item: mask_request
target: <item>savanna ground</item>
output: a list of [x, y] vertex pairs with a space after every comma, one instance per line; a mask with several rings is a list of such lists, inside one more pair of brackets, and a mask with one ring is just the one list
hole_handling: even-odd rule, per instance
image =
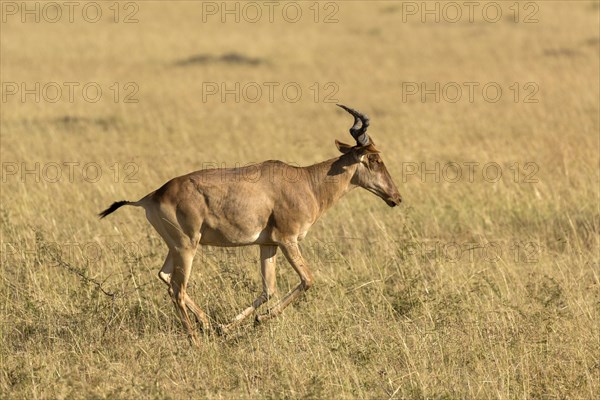
[[[483, 18], [479, 4], [470, 23], [468, 7], [456, 24], [413, 15], [399, 2], [320, 2], [316, 23], [313, 2], [300, 2], [303, 16], [297, 24], [284, 20], [278, 7], [270, 24], [266, 6], [259, 22], [248, 8], [236, 24], [232, 15], [224, 22], [199, 1], [118, 3], [119, 22], [115, 22], [114, 2], [100, 2], [104, 14], [98, 23], [84, 21], [80, 3], [70, 24], [66, 5], [60, 22], [21, 20], [21, 3], [2, 2], [1, 53], [2, 261], [0, 287], [0, 398], [398, 398], [592, 399], [600, 392], [599, 157], [599, 2], [567, 1], [518, 3], [519, 21], [515, 23], [513, 2], [501, 2], [503, 16], [495, 23]], [[125, 207], [101, 222], [95, 214], [117, 199], [137, 200], [175, 176], [208, 166], [232, 166], [274, 158], [303, 166], [337, 156], [334, 139], [348, 141], [351, 118], [333, 105], [336, 100], [370, 114], [372, 134], [405, 202], [392, 210], [370, 193], [357, 189], [346, 196], [314, 226], [301, 246], [316, 276], [316, 285], [278, 319], [257, 327], [248, 321], [234, 337], [203, 336], [201, 349], [190, 348], [163, 284], [156, 277], [167, 250], [139, 209]], [[201, 249], [194, 263], [189, 293], [218, 322], [226, 322], [260, 293], [258, 249]], [[297, 284], [298, 277], [280, 255], [278, 269], [280, 294]], [[437, 103], [434, 95], [410, 95], [413, 81], [430, 89], [453, 82]], [[240, 82], [240, 98], [208, 94], [212, 82], [233, 89]], [[294, 88], [284, 95], [282, 86], [292, 83], [303, 95], [294, 103]], [[503, 96], [493, 103], [494, 87], [501, 87]], [[468, 82], [478, 83], [470, 101]], [[485, 99], [481, 87], [494, 82]], [[101, 87], [102, 97], [95, 101], [94, 87]], [[269, 100], [269, 81], [278, 84]], [[94, 83], [84, 98], [82, 86]], [[464, 91], [455, 103], [457, 85]], [[256, 85], [264, 90], [257, 100]]]

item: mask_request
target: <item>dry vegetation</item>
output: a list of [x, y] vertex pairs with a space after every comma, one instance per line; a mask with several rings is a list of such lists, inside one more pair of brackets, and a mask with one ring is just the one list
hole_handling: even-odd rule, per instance
[[[103, 4], [106, 18], [98, 23], [22, 23], [12, 16], [1, 27], [1, 77], [3, 83], [98, 82], [104, 93], [99, 103], [84, 102], [79, 90], [71, 103], [66, 89], [58, 103], [9, 96], [1, 105], [2, 182], [1, 205], [2, 259], [0, 287], [0, 398], [449, 398], [592, 398], [600, 392], [598, 149], [599, 117], [599, 39], [598, 2], [539, 2], [538, 24], [514, 23], [509, 16], [494, 24], [477, 17], [475, 23], [420, 23], [417, 16], [402, 24], [401, 2], [339, 2], [338, 24], [313, 23], [309, 3], [302, 3], [305, 16], [300, 23], [220, 23], [217, 16], [203, 23], [200, 2], [139, 2], [138, 24], [112, 23], [108, 2]], [[336, 82], [340, 91], [333, 97], [370, 115], [372, 134], [405, 199], [402, 207], [391, 209], [366, 191], [354, 190], [316, 224], [302, 246], [317, 278], [315, 287], [280, 318], [261, 326], [246, 324], [234, 338], [204, 337], [201, 349], [190, 348], [163, 285], [156, 277], [167, 251], [139, 209], [124, 209], [100, 223], [95, 214], [116, 199], [137, 199], [172, 177], [215, 163], [231, 166], [271, 158], [304, 165], [336, 156], [334, 138], [348, 140], [349, 116], [324, 100], [326, 82]], [[259, 293], [258, 248], [236, 250], [207, 249], [195, 258], [190, 294], [217, 321], [226, 321]], [[499, 102], [488, 103], [477, 93], [475, 101], [402, 101], [402, 82], [499, 82], [505, 93]], [[287, 102], [277, 90], [272, 104], [265, 93], [258, 103], [211, 97], [202, 102], [202, 82], [281, 82], [297, 82], [305, 93], [298, 103]], [[478, 168], [472, 183], [464, 176], [455, 183], [405, 174], [408, 163], [444, 164], [450, 162], [499, 163], [504, 174], [497, 183], [484, 181]], [[298, 278], [280, 257], [278, 289], [284, 293]], [[526, 82], [538, 83], [537, 104], [523, 103]], [[136, 82], [138, 103], [123, 103], [126, 82]], [[84, 178], [82, 165], [95, 162], [103, 173], [95, 183], [93, 167]], [[20, 172], [40, 162], [40, 179]], [[509, 86], [518, 81], [522, 98], [515, 104]], [[115, 81], [122, 87], [116, 104], [110, 87]], [[321, 88], [317, 103], [309, 87], [317, 81]], [[55, 170], [51, 163], [61, 164], [63, 176], [54, 183]], [[68, 162], [77, 162], [70, 182]], [[524, 179], [537, 166], [533, 183]]]

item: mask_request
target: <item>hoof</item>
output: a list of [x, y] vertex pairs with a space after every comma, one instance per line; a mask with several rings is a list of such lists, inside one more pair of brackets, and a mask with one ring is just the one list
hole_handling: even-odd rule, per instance
[[213, 326], [209, 324], [208, 325], [203, 323], [202, 323], [199, 330], [205, 336], [212, 336], [215, 334], [215, 330]]
[[196, 335], [188, 335], [188, 339], [193, 347], [200, 348], [201, 346], [201, 345], [200, 341]]
[[274, 317], [272, 316], [275, 316], [269, 313], [264, 313], [266, 314], [257, 314], [255, 317], [254, 322], [255, 326], [256, 326]]
[[215, 333], [219, 336], [226, 336], [231, 333], [231, 328], [227, 325], [219, 324], [216, 326]]

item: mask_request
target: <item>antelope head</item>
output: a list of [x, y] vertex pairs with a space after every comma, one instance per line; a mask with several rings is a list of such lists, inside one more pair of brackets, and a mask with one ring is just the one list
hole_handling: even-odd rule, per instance
[[391, 207], [397, 206], [402, 200], [397, 188], [390, 175], [380, 155], [380, 151], [376, 148], [374, 143], [366, 132], [369, 125], [369, 118], [355, 110], [340, 104], [337, 105], [344, 109], [354, 117], [354, 123], [349, 132], [356, 141], [354, 146], [340, 142], [336, 139], [335, 143], [340, 152], [350, 157], [353, 162], [358, 164], [356, 171], [352, 179], [351, 183], [365, 189], [381, 198]]

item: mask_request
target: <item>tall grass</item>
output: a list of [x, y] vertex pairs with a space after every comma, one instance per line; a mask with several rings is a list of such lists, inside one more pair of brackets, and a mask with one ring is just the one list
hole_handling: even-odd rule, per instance
[[[0, 212], [2, 243], [0, 294], [0, 398], [594, 398], [600, 390], [600, 279], [598, 185], [599, 81], [598, 2], [539, 2], [538, 24], [514, 23], [507, 17], [498, 22], [422, 23], [416, 18], [402, 24], [401, 2], [339, 2], [338, 24], [323, 24], [306, 17], [298, 23], [221, 23], [216, 18], [203, 23], [200, 2], [139, 2], [138, 23], [21, 23], [17, 17], [1, 25], [2, 82], [99, 82], [104, 94], [98, 103], [63, 98], [55, 103], [10, 96], [2, 105], [0, 126], [3, 175]], [[116, 199], [136, 200], [172, 177], [215, 164], [231, 166], [274, 158], [303, 166], [337, 156], [333, 139], [349, 141], [350, 118], [324, 99], [329, 81], [339, 89], [334, 98], [371, 116], [370, 131], [405, 200], [400, 208], [391, 209], [366, 191], [354, 190], [317, 222], [301, 246], [317, 279], [314, 287], [279, 318], [258, 327], [249, 322], [231, 337], [205, 336], [200, 349], [190, 348], [165, 288], [156, 276], [167, 250], [138, 209], [123, 209], [100, 223], [95, 214]], [[191, 277], [190, 294], [215, 322], [226, 322], [260, 293], [258, 249], [200, 249]], [[418, 95], [402, 102], [402, 83], [496, 82], [505, 90], [500, 102], [490, 103], [477, 96], [474, 102], [420, 101]], [[214, 96], [201, 100], [205, 82], [233, 83], [296, 82], [304, 91], [298, 103], [287, 102], [278, 91], [272, 103], [265, 92], [258, 103]], [[452, 162], [462, 166], [463, 176], [455, 182], [420, 172]], [[513, 102], [512, 83], [537, 83], [536, 103]], [[282, 256], [278, 258], [278, 289], [283, 294], [299, 280]], [[494, 162], [504, 173], [496, 182], [481, 174], [484, 166]], [[138, 85], [137, 103], [123, 103], [127, 81]], [[115, 104], [110, 86], [118, 81], [121, 96]], [[472, 181], [466, 177], [468, 163], [477, 163]], [[61, 166], [62, 177], [54, 182], [54, 162]], [[317, 102], [310, 88], [316, 81], [320, 90]]]

